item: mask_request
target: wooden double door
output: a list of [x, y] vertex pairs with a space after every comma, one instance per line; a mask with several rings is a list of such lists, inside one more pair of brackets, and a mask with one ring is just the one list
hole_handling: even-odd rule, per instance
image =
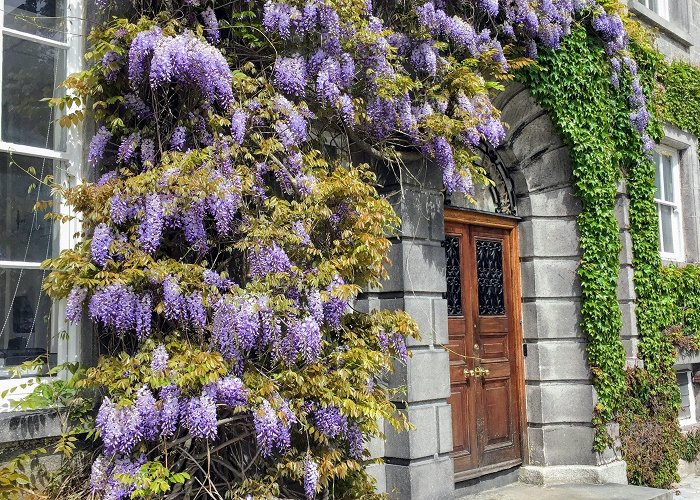
[[451, 394], [449, 401], [452, 407], [453, 454], [456, 482], [465, 480], [519, 465], [523, 457], [524, 399], [523, 356], [521, 327], [519, 266], [516, 219], [489, 214], [447, 209], [445, 215], [448, 317]]

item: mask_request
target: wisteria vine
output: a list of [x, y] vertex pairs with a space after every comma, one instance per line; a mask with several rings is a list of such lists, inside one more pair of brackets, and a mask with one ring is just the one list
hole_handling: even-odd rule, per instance
[[[381, 383], [393, 360], [407, 360], [406, 337], [414, 334], [415, 326], [404, 314], [377, 311], [367, 315], [351, 311], [361, 287], [380, 283], [391, 234], [399, 224], [390, 206], [375, 191], [376, 178], [361, 157], [395, 168], [409, 155], [422, 155], [441, 169], [446, 190], [470, 194], [483, 175], [476, 162], [481, 144], [500, 145], [507, 131], [490, 99], [516, 69], [531, 63], [540, 48], [557, 49], [575, 22], [583, 22], [600, 38], [611, 61], [611, 84], [619, 88], [622, 70], [631, 74], [630, 119], [648, 147], [652, 144], [646, 133], [649, 116], [621, 18], [593, 0], [499, 0], [386, 2], [365, 0], [314, 0], [218, 3], [205, 0], [187, 0], [134, 6], [131, 17], [115, 18], [91, 33], [90, 68], [66, 80], [71, 99], [91, 100], [99, 127], [90, 143], [88, 158], [96, 180], [63, 193], [82, 216], [87, 238], [54, 260], [46, 288], [54, 297], [67, 297], [67, 319], [79, 322], [86, 308], [107, 349], [88, 380], [106, 392], [96, 420], [103, 451], [92, 467], [91, 490], [105, 498], [126, 498], [134, 492], [154, 494], [152, 477], [168, 469], [167, 494], [174, 498], [231, 494], [314, 498], [321, 490], [342, 498], [372, 493], [372, 481], [363, 468], [366, 438], [379, 435], [378, 417], [401, 429], [407, 424], [394, 415], [394, 392]], [[109, 1], [98, 2], [107, 16]]]

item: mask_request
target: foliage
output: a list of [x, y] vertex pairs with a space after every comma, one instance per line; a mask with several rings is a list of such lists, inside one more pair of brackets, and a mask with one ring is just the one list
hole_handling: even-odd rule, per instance
[[700, 137], [700, 121], [698, 117], [700, 113], [700, 69], [683, 61], [675, 61], [661, 67], [659, 73], [659, 79], [665, 90], [663, 97], [663, 116], [664, 120], [677, 126], [682, 129], [692, 133], [696, 137]]
[[696, 429], [690, 431], [683, 436], [683, 445], [681, 453], [681, 458], [688, 462], [692, 462], [696, 460], [700, 454], [700, 430]]
[[619, 337], [621, 319], [617, 296], [618, 256], [621, 250], [614, 210], [617, 182], [620, 177], [620, 150], [617, 143], [628, 140], [628, 136], [621, 136], [619, 108], [614, 90], [610, 82], [610, 71], [602, 47], [589, 35], [584, 27], [578, 26], [565, 41], [562, 50], [543, 53], [538, 61], [539, 70], [525, 70], [521, 76], [538, 103], [548, 110], [563, 139], [569, 147], [577, 196], [582, 201], [582, 209], [578, 219], [582, 256], [579, 271], [582, 287], [582, 328], [588, 338], [588, 357], [598, 398], [593, 419], [597, 427], [595, 446], [600, 452], [610, 444], [605, 426], [619, 407], [624, 389], [624, 350]]
[[98, 327], [105, 354], [78, 387], [105, 393], [95, 422], [103, 450], [92, 466], [91, 490], [110, 497], [303, 496], [363, 497], [372, 493], [372, 481], [363, 468], [364, 439], [381, 435], [378, 418], [402, 430], [408, 424], [395, 413], [396, 390], [382, 386], [382, 376], [406, 358], [405, 338], [415, 334], [415, 324], [404, 313], [346, 311], [363, 286], [377, 286], [385, 275], [386, 254], [399, 223], [388, 202], [377, 195], [375, 173], [355, 160], [357, 151], [391, 165], [400, 165], [406, 156], [420, 154], [441, 168], [446, 189], [469, 193], [484, 174], [475, 162], [481, 143], [498, 146], [506, 132], [489, 97], [518, 71], [551, 114], [571, 150], [577, 193], [584, 207], [580, 215], [584, 327], [598, 400], [595, 410], [596, 450], [610, 444], [604, 429], [620, 408], [624, 392], [624, 352], [618, 336], [621, 323], [615, 288], [620, 245], [613, 210], [620, 167], [632, 159], [648, 167], [644, 154], [652, 146], [645, 96], [616, 2], [583, 1], [535, 4], [519, 0], [507, 8], [488, 0], [476, 2], [265, 2], [201, 3], [189, 1], [138, 3], [127, 17], [116, 17], [90, 34], [89, 69], [66, 80], [67, 95], [51, 102], [66, 111], [61, 124], [77, 124], [88, 115], [100, 122], [88, 154], [97, 181], [57, 191], [81, 218], [83, 241], [46, 264], [53, 270], [44, 287], [53, 298], [67, 298], [67, 318], [77, 323], [86, 311]]

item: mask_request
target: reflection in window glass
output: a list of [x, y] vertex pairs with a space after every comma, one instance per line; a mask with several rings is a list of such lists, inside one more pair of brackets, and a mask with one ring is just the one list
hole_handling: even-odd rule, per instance
[[660, 156], [655, 150], [653, 153], [653, 159], [656, 165], [655, 176], [655, 181], [656, 191], [654, 196], [657, 200], [662, 198], [661, 187], [661, 179], [660, 160]]
[[673, 167], [671, 161], [671, 157], [667, 155], [662, 155], [663, 169], [664, 191], [664, 200], [671, 202], [675, 202], [674, 195], [674, 183], [675, 181], [673, 173]]
[[55, 366], [55, 344], [50, 337], [51, 325], [51, 300], [40, 290], [45, 271], [41, 270], [13, 269], [0, 268], [0, 379], [9, 376], [5, 367], [14, 366], [46, 354], [50, 355], [49, 362]]
[[674, 253], [675, 251], [674, 247], [673, 226], [673, 207], [663, 205], [659, 207], [660, 211], [660, 221], [662, 241], [662, 252], [669, 253]]
[[65, 31], [66, 27], [66, 5], [64, 0], [4, 0], [4, 27], [9, 28], [58, 41], [65, 41], [66, 37]]
[[65, 79], [65, 50], [5, 35], [3, 39], [2, 123], [2, 140], [9, 142], [50, 149], [63, 150], [65, 141], [62, 136], [54, 137], [56, 127], [52, 109], [41, 99], [60, 95], [60, 90], [56, 88]]
[[28, 172], [33, 168], [36, 177], [41, 178], [54, 174], [53, 160], [0, 153], [0, 261], [42, 262], [53, 254], [52, 223], [44, 219], [44, 214], [35, 212], [34, 208], [36, 201], [47, 201], [52, 198], [49, 187], [36, 181]]

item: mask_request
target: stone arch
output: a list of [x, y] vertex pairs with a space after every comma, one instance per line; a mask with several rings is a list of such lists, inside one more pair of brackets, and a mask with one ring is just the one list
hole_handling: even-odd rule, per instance
[[522, 84], [512, 84], [493, 100], [508, 128], [506, 138], [497, 151], [514, 186], [518, 216], [522, 218], [520, 225], [520, 248], [523, 312], [523, 334], [527, 349], [525, 369], [529, 464], [521, 474], [538, 482], [546, 482], [551, 473], [565, 474], [568, 470], [573, 481], [626, 482], [624, 462], [617, 461], [612, 451], [600, 454], [593, 451], [593, 429], [591, 420], [595, 397], [586, 355], [586, 338], [580, 327], [581, 317], [581, 288], [577, 270], [581, 255], [577, 219], [581, 206], [574, 192], [569, 152], [546, 111], [537, 104], [527, 89]]

